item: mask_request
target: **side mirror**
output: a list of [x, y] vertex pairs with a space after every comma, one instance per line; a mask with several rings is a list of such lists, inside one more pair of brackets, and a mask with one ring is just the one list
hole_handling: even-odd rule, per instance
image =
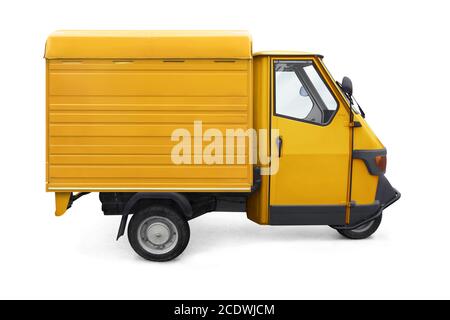
[[309, 95], [305, 88], [303, 86], [301, 87], [299, 92], [300, 96], [304, 97], [308, 97]]
[[353, 94], [353, 87], [351, 79], [345, 76], [342, 81], [342, 89], [347, 95], [351, 97]]

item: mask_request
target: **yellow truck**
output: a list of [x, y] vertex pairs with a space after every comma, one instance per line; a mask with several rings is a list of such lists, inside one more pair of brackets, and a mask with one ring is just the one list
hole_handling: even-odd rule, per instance
[[335, 81], [325, 66], [321, 55], [311, 53], [274, 51], [253, 53], [251, 38], [247, 32], [239, 31], [57, 31], [49, 36], [45, 48], [46, 70], [46, 191], [55, 193], [57, 216], [63, 215], [74, 202], [87, 193], [98, 191], [104, 214], [122, 216], [117, 239], [123, 235], [128, 224], [128, 238], [133, 249], [143, 258], [154, 261], [166, 261], [177, 257], [187, 246], [190, 235], [188, 221], [208, 212], [217, 211], [233, 211], [246, 212], [249, 219], [261, 225], [329, 225], [347, 238], [362, 239], [371, 236], [381, 224], [383, 210], [401, 197], [384, 176], [386, 166], [386, 149], [366, 123], [364, 114], [353, 98], [351, 80], [345, 76], [341, 83]]

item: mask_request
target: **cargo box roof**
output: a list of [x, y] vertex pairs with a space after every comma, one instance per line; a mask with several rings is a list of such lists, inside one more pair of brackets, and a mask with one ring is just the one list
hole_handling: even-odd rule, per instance
[[50, 59], [186, 59], [206, 59], [210, 58], [217, 59], [251, 59], [252, 55], [251, 37], [246, 31], [113, 31], [71, 31], [57, 31], [50, 35], [46, 43], [45, 58]]

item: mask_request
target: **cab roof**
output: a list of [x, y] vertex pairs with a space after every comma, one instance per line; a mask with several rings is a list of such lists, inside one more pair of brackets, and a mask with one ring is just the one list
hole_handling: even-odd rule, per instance
[[157, 59], [183, 59], [187, 58], [198, 59], [210, 58], [221, 59], [252, 59], [252, 42], [249, 33], [245, 31], [153, 31], [95, 31], [68, 30], [53, 32], [46, 41], [45, 58], [50, 59]]
[[253, 54], [253, 56], [316, 56], [322, 58], [324, 56], [319, 54], [307, 52], [301, 51], [261, 51]]

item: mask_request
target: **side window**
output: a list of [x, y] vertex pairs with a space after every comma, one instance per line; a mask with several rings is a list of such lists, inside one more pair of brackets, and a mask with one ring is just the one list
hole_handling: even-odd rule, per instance
[[313, 102], [306, 92], [299, 79], [294, 71], [283, 71], [277, 72], [276, 79], [276, 98], [277, 114], [289, 116], [300, 119], [305, 119], [311, 111], [313, 107]]
[[338, 104], [327, 86], [314, 66], [312, 61], [305, 60], [293, 61], [278, 60], [274, 62], [275, 74], [275, 114], [299, 120], [323, 125], [329, 123], [336, 111]]

